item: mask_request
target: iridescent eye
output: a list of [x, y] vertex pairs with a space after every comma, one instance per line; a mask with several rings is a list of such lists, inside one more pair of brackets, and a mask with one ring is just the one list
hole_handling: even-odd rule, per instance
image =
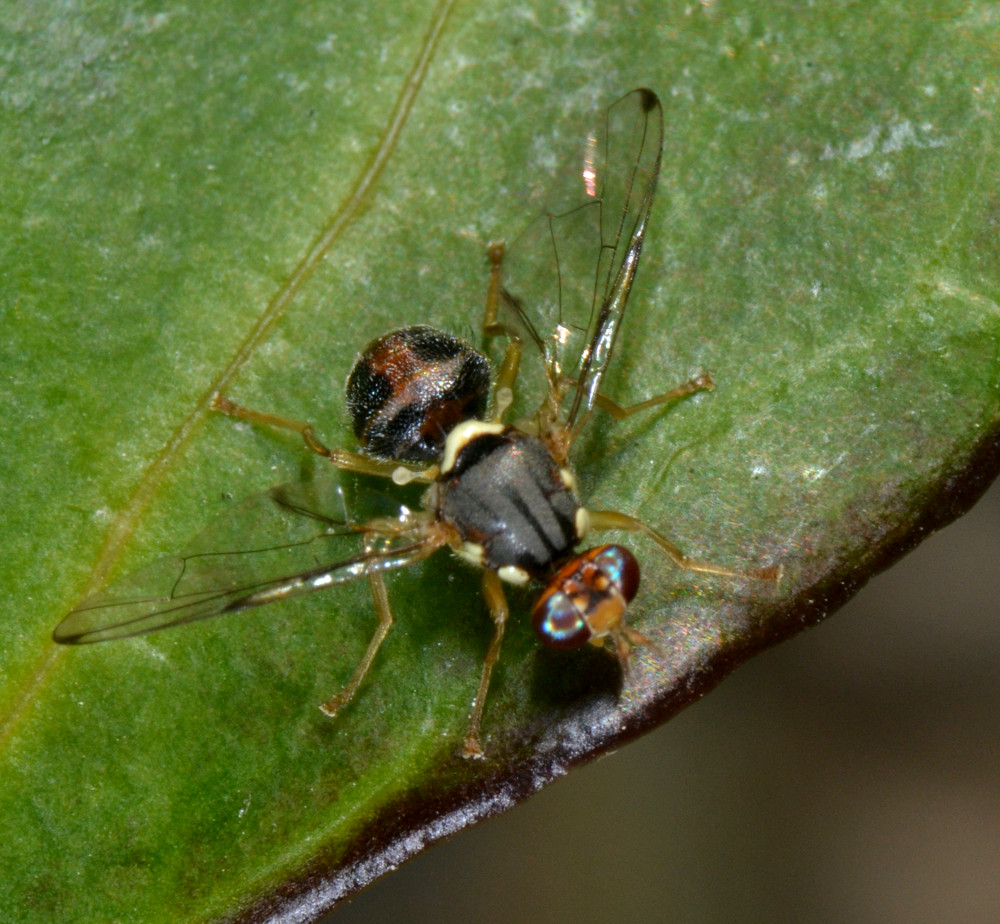
[[598, 569], [609, 579], [626, 603], [630, 603], [637, 593], [640, 577], [640, 570], [637, 560], [627, 548], [616, 545], [608, 545], [587, 551], [580, 557], [590, 556], [594, 566]]
[[628, 604], [634, 597], [639, 585], [639, 566], [631, 552], [621, 546], [607, 545], [587, 550], [571, 560], [554, 576], [533, 610], [532, 619], [536, 631], [545, 644], [560, 649], [574, 648], [614, 632], [620, 626]]
[[426, 463], [440, 458], [447, 435], [459, 422], [483, 416], [489, 392], [491, 372], [489, 361], [465, 341], [427, 326], [414, 326], [394, 331], [370, 343], [360, 355], [349, 375], [346, 388], [347, 405], [352, 418], [354, 431], [363, 449], [372, 457]]
[[579, 647], [587, 643], [594, 636], [585, 615], [579, 608], [571, 595], [560, 588], [549, 588], [543, 594], [532, 613], [532, 621], [536, 632], [546, 645], [559, 649], [570, 649]]

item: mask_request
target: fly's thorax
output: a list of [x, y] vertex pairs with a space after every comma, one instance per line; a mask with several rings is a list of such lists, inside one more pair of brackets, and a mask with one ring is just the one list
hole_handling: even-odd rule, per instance
[[447, 439], [442, 464], [442, 471], [431, 497], [440, 520], [452, 527], [460, 539], [454, 546], [460, 556], [482, 567], [497, 571], [501, 578], [513, 583], [524, 583], [532, 578], [545, 578], [554, 564], [567, 556], [586, 530], [586, 512], [578, 500], [575, 477], [567, 467], [560, 466], [543, 440], [512, 427], [497, 423], [467, 421], [454, 428]]

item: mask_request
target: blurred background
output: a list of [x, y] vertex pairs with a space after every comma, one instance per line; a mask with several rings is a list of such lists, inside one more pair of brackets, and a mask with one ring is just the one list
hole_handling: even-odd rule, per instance
[[747, 663], [698, 704], [652, 734], [550, 786], [525, 804], [439, 846], [382, 880], [329, 917], [339, 924], [382, 922], [736, 922], [999, 922], [1000, 912], [1000, 488], [994, 486], [970, 514], [928, 540], [821, 625]]

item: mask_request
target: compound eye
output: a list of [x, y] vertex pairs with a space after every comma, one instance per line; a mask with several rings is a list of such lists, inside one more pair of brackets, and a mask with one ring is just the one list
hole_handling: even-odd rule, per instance
[[635, 596], [639, 583], [639, 566], [631, 552], [622, 546], [607, 545], [588, 549], [562, 567], [552, 579], [533, 610], [532, 619], [536, 631], [544, 643], [552, 647], [565, 649], [578, 647], [594, 639], [600, 639], [619, 630], [628, 604]]
[[633, 600], [638, 590], [640, 575], [639, 565], [633, 554], [625, 547], [614, 545], [607, 545], [589, 551], [593, 564], [611, 583], [627, 604]]
[[556, 649], [570, 649], [579, 647], [585, 644], [592, 638], [593, 634], [584, 614], [580, 611], [572, 597], [561, 589], [551, 586], [543, 594], [532, 611], [532, 621], [536, 632], [545, 644]]

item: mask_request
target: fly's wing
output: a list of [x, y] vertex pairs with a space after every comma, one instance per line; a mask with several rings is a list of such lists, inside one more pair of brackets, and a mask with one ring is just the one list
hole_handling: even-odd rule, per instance
[[656, 188], [662, 155], [663, 121], [661, 104], [653, 92], [640, 88], [627, 96], [609, 109], [605, 142], [605, 175], [601, 193], [601, 245], [585, 347], [581, 353], [575, 375], [577, 383], [572, 403], [566, 417], [566, 427], [575, 432], [582, 425], [594, 403], [603, 376], [609, 364], [636, 272]]
[[544, 215], [511, 248], [504, 265], [503, 307], [509, 324], [542, 350], [548, 388], [567, 377], [576, 383], [563, 422], [574, 436], [586, 420], [607, 369], [635, 275], [657, 183], [663, 143], [663, 110], [654, 92], [639, 88], [613, 104], [589, 132], [550, 196]]
[[282, 486], [242, 503], [208, 527], [180, 555], [156, 560], [85, 600], [62, 621], [52, 634], [56, 643], [79, 644], [124, 638], [280, 600], [403, 566], [431, 553], [416, 527], [381, 533], [366, 532], [347, 518], [339, 488], [330, 491], [312, 484]]

